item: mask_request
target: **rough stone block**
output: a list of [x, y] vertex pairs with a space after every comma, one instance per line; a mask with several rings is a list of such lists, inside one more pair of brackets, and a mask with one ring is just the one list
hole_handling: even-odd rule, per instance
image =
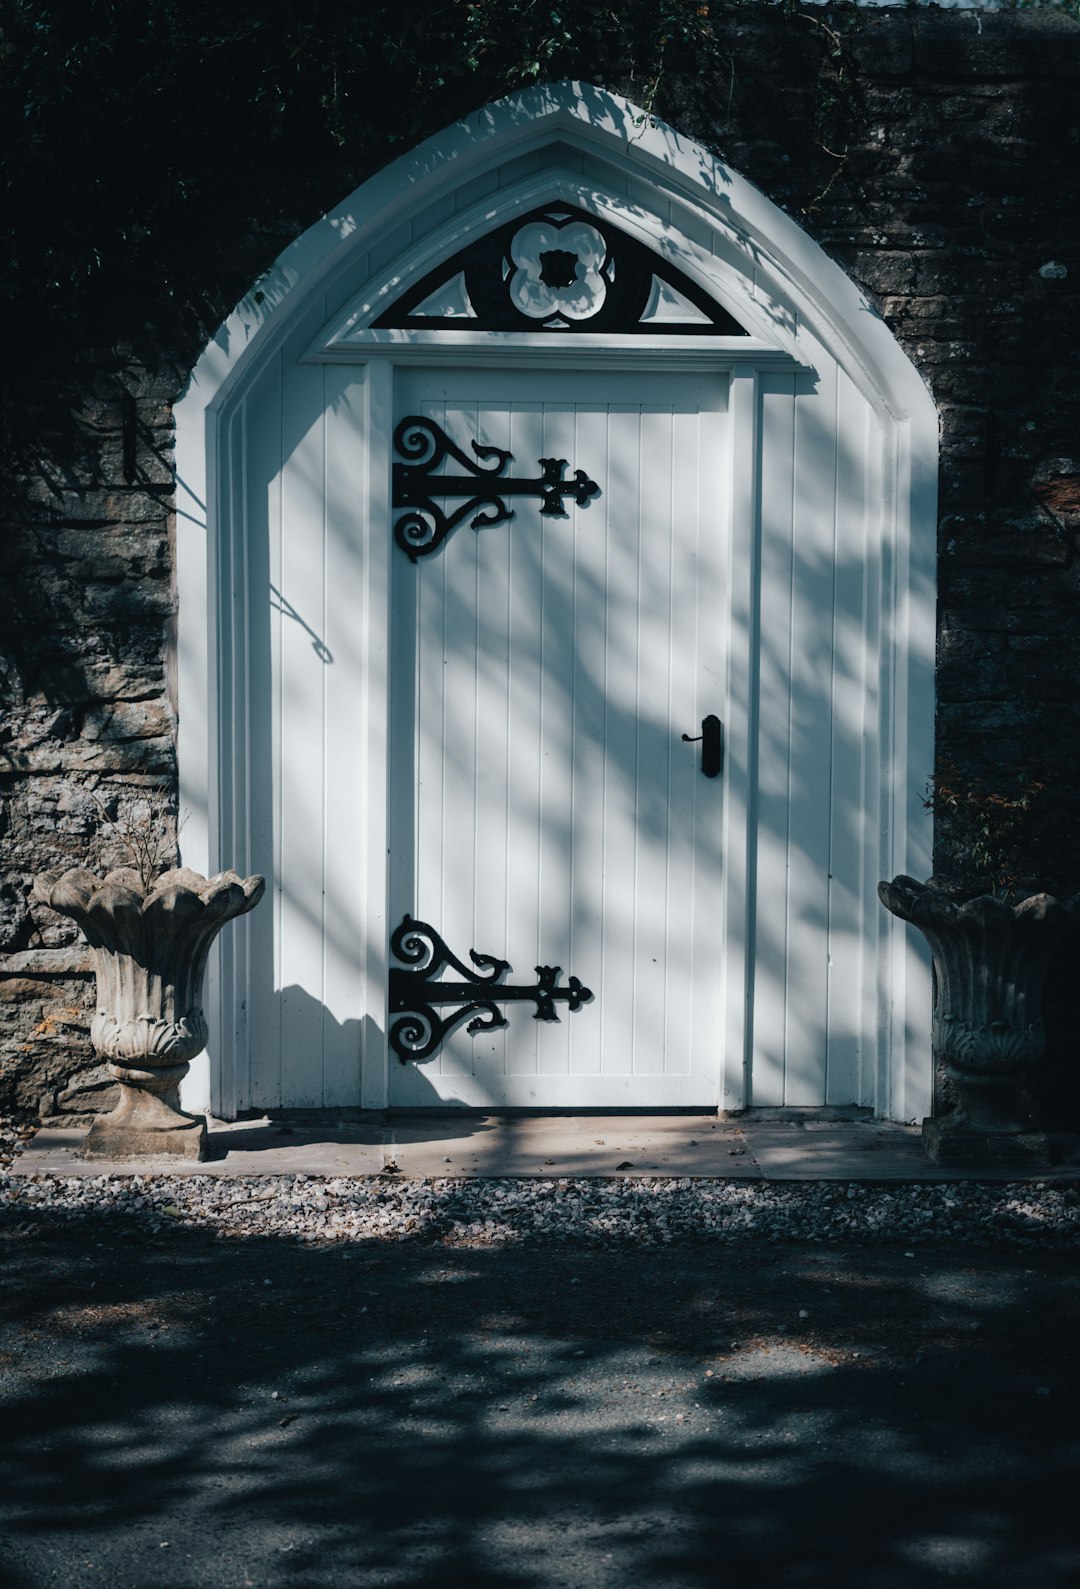
[[[90, 952], [85, 943], [61, 949], [35, 948], [0, 954], [0, 979], [8, 976], [13, 978], [21, 974], [37, 974], [41, 976], [56, 976], [61, 974], [80, 973], [90, 974], [93, 970]], [[36, 982], [31, 985], [40, 990], [51, 990], [56, 986], [52, 983]], [[5, 984], [0, 980], [0, 989]]]
[[846, 42], [847, 52], [859, 79], [892, 81], [910, 76], [914, 63], [914, 40], [912, 22], [907, 14], [888, 11], [864, 16]]
[[26, 944], [31, 924], [31, 919], [23, 891], [10, 882], [0, 885], [0, 950], [7, 952], [20, 949]]
[[61, 744], [51, 741], [28, 747], [12, 755], [11, 770], [33, 774], [84, 773], [115, 774], [128, 772], [147, 774], [171, 774], [176, 763], [172, 737], [149, 737], [129, 740], [76, 740], [69, 744]]
[[1027, 79], [1080, 79], [1080, 44], [1074, 19], [1065, 13], [1047, 10], [1023, 13], [974, 11], [954, 12], [920, 7], [916, 21], [913, 66], [919, 73], [956, 80], [1008, 81], [1020, 77]]
[[85, 714], [81, 730], [83, 739], [91, 741], [122, 741], [134, 739], [149, 739], [171, 734], [172, 718], [167, 703], [160, 700], [117, 701], [106, 707], [89, 711]]
[[83, 1150], [83, 1158], [120, 1162], [128, 1162], [160, 1158], [200, 1161], [205, 1157], [206, 1127], [205, 1117], [183, 1117], [169, 1111], [169, 1124], [127, 1118], [132, 1109], [125, 1110], [126, 1095], [133, 1091], [129, 1088], [119, 1088], [120, 1098], [116, 1108], [109, 1115], [97, 1115], [89, 1128]]
[[114, 1109], [119, 1100], [119, 1085], [105, 1064], [96, 1063], [77, 1071], [63, 1087], [54, 1093], [43, 1095], [40, 1107], [42, 1118], [47, 1116], [82, 1117], [108, 1112]]
[[924, 1119], [922, 1129], [924, 1150], [930, 1163], [943, 1168], [1000, 1170], [1013, 1168], [1026, 1172], [1049, 1167], [1051, 1161], [1048, 1137], [1039, 1131], [1007, 1133], [973, 1132], [950, 1130], [947, 1117]]

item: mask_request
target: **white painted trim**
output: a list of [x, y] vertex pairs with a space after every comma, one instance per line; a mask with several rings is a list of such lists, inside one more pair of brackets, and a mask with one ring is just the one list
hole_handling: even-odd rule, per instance
[[[647, 214], [620, 193], [599, 191], [562, 166], [552, 165], [518, 183], [498, 188], [497, 204], [488, 199], [452, 215], [393, 262], [381, 266], [313, 342], [308, 358], [347, 356], [347, 349], [374, 339], [406, 344], [428, 336], [442, 336], [453, 342], [468, 342], [470, 334], [466, 321], [459, 330], [431, 332], [415, 329], [373, 332], [370, 324], [440, 261], [516, 214], [525, 214], [554, 199], [573, 204], [627, 234], [691, 278], [750, 332], [750, 338], [709, 335], [708, 342], [736, 349], [749, 340], [764, 348], [782, 348], [793, 355], [797, 317], [791, 305], [758, 301], [753, 292], [753, 261], [728, 246], [726, 258], [718, 255], [713, 218], [675, 206], [671, 221], [656, 213]], [[540, 331], [533, 333], [471, 333], [480, 342], [537, 346], [560, 340], [570, 349], [593, 344], [616, 346], [620, 339], [584, 330], [570, 336]], [[704, 231], [711, 237], [708, 249], [694, 239]], [[669, 345], [671, 338], [655, 334], [659, 346]], [[688, 230], [678, 224], [685, 217]]]
[[730, 423], [733, 446], [727, 574], [731, 596], [728, 620], [729, 649], [724, 717], [726, 749], [724, 774], [725, 794], [721, 854], [725, 857], [723, 961], [724, 1066], [719, 1107], [724, 1111], [738, 1110], [752, 1103], [751, 1077], [754, 916], [754, 867], [757, 825], [758, 614], [761, 571], [760, 540], [759, 462], [761, 439], [760, 393], [757, 370], [745, 365], [734, 371], [729, 390]]
[[[387, 1106], [389, 1051], [386, 1035], [389, 1029], [388, 982], [389, 954], [389, 843], [388, 802], [390, 786], [389, 754], [391, 537], [369, 537], [366, 563], [364, 625], [370, 640], [365, 649], [365, 675], [360, 693], [365, 721], [366, 774], [362, 785], [360, 818], [364, 839], [366, 860], [363, 885], [366, 932], [364, 970], [368, 1017], [364, 1024], [360, 1106], [379, 1110]], [[367, 434], [390, 434], [393, 427], [394, 393], [392, 365], [375, 360], [366, 368]], [[367, 524], [392, 522], [389, 468], [368, 471]]]
[[[737, 370], [781, 357], [806, 364], [806, 336], [828, 348], [882, 420], [889, 490], [881, 520], [882, 545], [896, 552], [886, 571], [888, 632], [882, 634], [883, 678], [890, 708], [881, 764], [881, 875], [928, 870], [931, 821], [918, 800], [933, 758], [933, 668], [937, 421], [931, 398], [919, 376], [876, 312], [845, 274], [795, 222], [712, 153], [614, 95], [586, 84], [545, 84], [485, 108], [392, 163], [289, 247], [227, 320], [200, 359], [177, 406], [178, 741], [184, 861], [208, 872], [238, 860], [222, 851], [221, 815], [237, 799], [233, 766], [219, 756], [219, 746], [235, 752], [219, 699], [220, 681], [240, 658], [225, 557], [232, 526], [230, 405], [321, 296], [339, 303], [345, 277], [363, 275], [366, 252], [415, 217], [412, 249], [447, 226], [447, 201], [498, 172], [509, 160], [555, 147], [605, 165], [611, 177], [602, 196], [620, 225], [627, 222], [619, 191], [647, 191], [658, 228], [690, 242], [693, 270], [711, 252], [724, 268], [707, 283], [717, 293], [725, 270], [741, 278], [747, 298], [731, 307], [748, 324], [749, 305], [769, 332], [752, 347], [681, 348], [706, 339], [676, 338], [651, 353], [670, 367], [700, 358]], [[926, 1109], [930, 1086], [928, 974], [913, 937], [888, 918], [882, 927], [878, 1111], [906, 1119]], [[211, 968], [211, 1059], [196, 1062], [184, 1094], [187, 1105], [230, 1111], [236, 1101], [210, 1087], [210, 1070], [224, 1084], [223, 1017]], [[496, 352], [475, 338], [467, 350], [457, 333], [428, 333], [450, 338], [461, 362], [488, 362]], [[416, 342], [393, 350], [390, 360], [443, 357], [438, 341]], [[545, 186], [540, 178], [515, 184], [487, 201], [487, 210]], [[380, 865], [369, 833], [367, 899], [378, 900]], [[573, 354], [620, 367], [624, 354], [610, 345], [584, 356], [577, 336]], [[376, 378], [378, 340], [347, 354]], [[381, 573], [368, 569], [369, 620], [381, 599]], [[473, 200], [457, 217], [479, 224], [486, 202]], [[564, 360], [569, 352], [546, 340], [536, 357]], [[381, 687], [372, 665], [367, 687], [373, 696]], [[374, 782], [368, 796], [368, 819], [377, 800]], [[625, 359], [641, 359], [643, 338]], [[368, 979], [380, 969], [369, 959]]]
[[304, 358], [309, 362], [343, 362], [353, 364], [384, 358], [396, 365], [495, 366], [526, 358], [532, 367], [562, 369], [569, 365], [612, 370], [642, 368], [669, 370], [693, 368], [716, 370], [748, 368], [808, 369], [786, 349], [775, 348], [751, 338], [635, 336], [631, 339], [500, 334], [496, 332], [396, 331], [367, 331], [362, 339], [310, 351]]

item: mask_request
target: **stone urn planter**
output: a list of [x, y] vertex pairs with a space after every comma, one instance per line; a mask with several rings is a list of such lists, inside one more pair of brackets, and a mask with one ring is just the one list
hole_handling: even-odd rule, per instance
[[38, 877], [33, 888], [37, 900], [78, 923], [94, 954], [98, 1008], [91, 1026], [91, 1042], [120, 1085], [120, 1100], [111, 1114], [94, 1117], [85, 1148], [86, 1157], [119, 1160], [164, 1155], [199, 1160], [205, 1152], [205, 1119], [184, 1114], [179, 1107], [179, 1086], [192, 1060], [207, 1045], [208, 1029], [201, 1005], [202, 984], [210, 945], [225, 922], [254, 908], [265, 890], [263, 877], [241, 878], [229, 871], [209, 879], [185, 868], [166, 872], [145, 888], [137, 871], [124, 868], [101, 878], [82, 868]]
[[924, 1147], [932, 1164], [954, 1167], [1039, 1167], [1049, 1163], [1047, 1137], [1038, 1127], [1037, 1109], [1024, 1084], [1033, 1065], [1043, 1055], [1046, 1040], [1041, 1012], [1044, 986], [1053, 954], [1076, 920], [1080, 896], [1065, 902], [1041, 892], [1012, 905], [987, 893], [973, 898], [931, 878], [927, 884], [900, 875], [879, 885], [879, 898], [890, 912], [921, 930], [931, 949], [935, 973], [935, 993], [932, 1028], [934, 1053], [955, 1088], [956, 1102], [950, 1113], [923, 1121]]

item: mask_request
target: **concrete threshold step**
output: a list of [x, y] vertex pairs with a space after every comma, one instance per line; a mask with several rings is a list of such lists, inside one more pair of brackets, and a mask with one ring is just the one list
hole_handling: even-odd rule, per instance
[[178, 1163], [163, 1157], [115, 1164], [81, 1158], [85, 1129], [43, 1127], [12, 1167], [14, 1173], [71, 1176], [153, 1173], [235, 1176], [300, 1174], [320, 1176], [619, 1178], [648, 1177], [768, 1181], [946, 1182], [951, 1181], [1055, 1181], [1080, 1179], [1080, 1138], [1057, 1138], [1056, 1165], [1045, 1171], [942, 1170], [926, 1163], [918, 1127], [862, 1118], [839, 1118], [807, 1110], [798, 1116], [730, 1118], [674, 1114], [486, 1115], [461, 1112], [327, 1121], [303, 1116], [208, 1122], [209, 1157], [202, 1163]]

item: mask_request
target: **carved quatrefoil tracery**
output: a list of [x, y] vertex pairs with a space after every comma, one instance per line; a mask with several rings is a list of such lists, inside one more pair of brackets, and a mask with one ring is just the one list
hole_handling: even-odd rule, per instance
[[374, 329], [595, 332], [627, 334], [746, 335], [746, 331], [725, 308], [685, 274], [625, 232], [572, 205], [552, 205], [518, 217], [468, 245], [425, 276], [374, 321]]

